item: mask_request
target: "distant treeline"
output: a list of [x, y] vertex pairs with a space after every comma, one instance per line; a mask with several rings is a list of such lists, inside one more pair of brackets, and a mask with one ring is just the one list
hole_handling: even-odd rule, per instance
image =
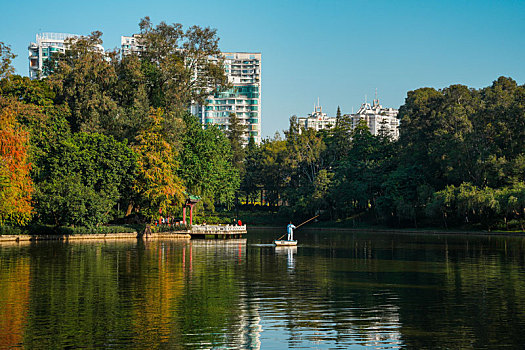
[[525, 200], [525, 88], [509, 78], [500, 77], [490, 86], [479, 90], [460, 85], [453, 85], [443, 89], [423, 88], [409, 92], [399, 114], [401, 120], [399, 140], [392, 140], [384, 127], [377, 136], [372, 135], [364, 122], [352, 131], [350, 120], [338, 113], [337, 126], [330, 131], [300, 130], [296, 120], [292, 117], [284, 141], [277, 136], [247, 150], [242, 188], [251, 200], [256, 200], [259, 189], [264, 189], [267, 199], [274, 205], [283, 204], [282, 210], [303, 217], [321, 212], [326, 220], [352, 219], [369, 223], [401, 227], [433, 226], [490, 229], [494, 228], [523, 230]]
[[153, 26], [147, 17], [140, 22], [140, 30], [146, 51], [121, 57], [118, 52], [102, 53], [91, 48], [102, 43], [100, 32], [70, 41], [67, 52], [52, 57], [45, 66], [50, 77], [34, 81], [14, 74], [11, 61], [14, 57], [7, 45], [0, 44], [0, 225], [48, 224], [58, 226], [95, 226], [110, 222], [121, 222], [126, 218], [148, 223], [160, 216], [178, 216], [187, 193], [203, 197], [198, 211], [213, 214], [217, 205], [228, 209], [243, 202], [259, 204], [261, 200], [291, 219], [319, 214], [323, 220], [353, 220], [393, 226], [427, 226], [523, 229], [525, 200], [525, 88], [509, 78], [501, 77], [490, 86], [479, 90], [456, 84], [442, 90], [424, 88], [409, 92], [400, 112], [400, 140], [392, 140], [384, 128], [374, 137], [363, 122], [353, 130], [347, 116], [338, 113], [337, 125], [328, 131], [302, 130], [293, 116], [283, 138], [278, 135], [257, 145], [251, 139], [248, 146], [242, 147], [243, 124], [232, 114], [227, 133], [215, 126], [204, 127], [188, 112], [190, 104], [204, 101], [210, 89], [219, 91], [230, 88], [221, 63], [216, 31], [195, 26], [184, 30], [180, 24]]

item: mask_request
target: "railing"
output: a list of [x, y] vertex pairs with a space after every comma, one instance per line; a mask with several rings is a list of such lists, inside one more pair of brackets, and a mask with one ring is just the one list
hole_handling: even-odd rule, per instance
[[36, 37], [37, 41], [46, 40], [53, 40], [62, 41], [67, 39], [68, 38], [77, 38], [80, 36], [76, 34], [62, 33], [40, 33], [36, 35]]
[[246, 232], [246, 225], [240, 225], [242, 226], [234, 225], [192, 225], [191, 232], [195, 234], [196, 233], [224, 234], [235, 233], [242, 233]]

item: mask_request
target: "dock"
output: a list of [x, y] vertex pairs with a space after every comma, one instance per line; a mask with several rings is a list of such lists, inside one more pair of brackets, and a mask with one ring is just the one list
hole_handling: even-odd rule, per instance
[[246, 225], [193, 225], [189, 232], [192, 238], [204, 238], [207, 236], [214, 236], [214, 238], [242, 238], [247, 232]]

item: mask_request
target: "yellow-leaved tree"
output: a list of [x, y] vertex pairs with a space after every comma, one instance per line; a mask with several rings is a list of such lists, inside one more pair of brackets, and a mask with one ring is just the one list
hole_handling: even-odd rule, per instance
[[132, 147], [137, 156], [137, 174], [133, 188], [135, 190], [140, 212], [150, 221], [158, 217], [162, 213], [167, 213], [172, 212], [183, 204], [184, 198], [184, 186], [182, 180], [176, 174], [179, 165], [177, 161], [177, 150], [165, 139], [163, 131], [163, 113], [162, 109], [152, 109], [148, 115], [146, 123], [147, 127], [138, 133], [135, 145]]

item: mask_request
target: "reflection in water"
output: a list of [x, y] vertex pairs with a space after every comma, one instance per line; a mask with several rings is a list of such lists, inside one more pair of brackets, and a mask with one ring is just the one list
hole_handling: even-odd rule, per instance
[[30, 348], [122, 348], [230, 348], [245, 349], [322, 348], [338, 349], [357, 348], [389, 349], [396, 348], [521, 348], [521, 332], [525, 327], [525, 238], [403, 235], [390, 235], [367, 233], [301, 233], [299, 247], [275, 247], [265, 244], [271, 240], [273, 232], [250, 233], [249, 240], [168, 240], [76, 242], [45, 242], [26, 244], [0, 245], [0, 348], [19, 346]]
[[277, 255], [285, 255], [287, 259], [287, 265], [289, 270], [293, 270], [295, 268], [295, 264], [294, 255], [297, 254], [297, 246], [275, 246], [275, 251]]
[[26, 320], [29, 295], [29, 266], [27, 257], [19, 258], [10, 254], [2, 255], [0, 257], [0, 348], [4, 349], [12, 346], [16, 346], [23, 343], [23, 337]]

